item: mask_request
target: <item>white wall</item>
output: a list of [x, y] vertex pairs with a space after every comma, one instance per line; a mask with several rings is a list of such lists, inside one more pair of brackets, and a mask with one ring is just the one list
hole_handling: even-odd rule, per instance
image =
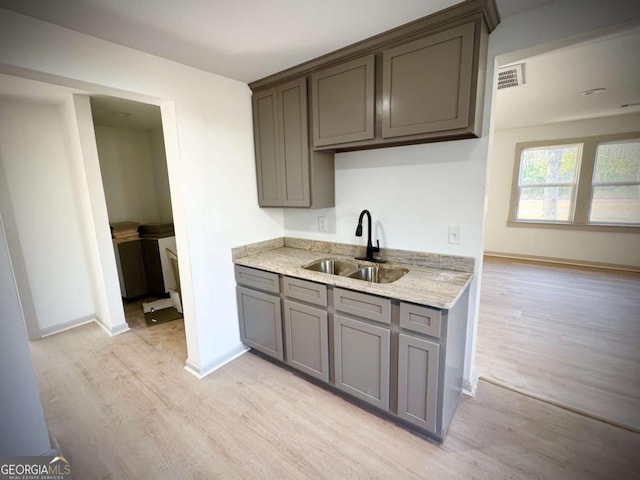
[[95, 126], [96, 140], [105, 195], [110, 223], [133, 221], [141, 224], [159, 222], [158, 206], [154, 177], [150, 139], [147, 131], [101, 126]]
[[640, 114], [635, 114], [552, 124], [524, 128], [500, 130], [495, 132], [491, 162], [491, 173], [488, 182], [488, 204], [486, 222], [485, 250], [494, 253], [536, 256], [636, 267], [640, 267], [640, 233], [611, 233], [607, 232], [554, 230], [546, 228], [507, 227], [515, 162], [516, 144], [521, 142], [558, 139], [628, 132], [640, 132]]
[[109, 225], [105, 198], [102, 182], [89, 97], [85, 95], [67, 95], [61, 106], [61, 110], [65, 133], [65, 139], [69, 156], [74, 193], [80, 216], [82, 242], [85, 248], [85, 260], [91, 279], [90, 283], [96, 311], [95, 317], [99, 324], [111, 335], [121, 333], [128, 330], [124, 314]]
[[[487, 138], [475, 139], [344, 153], [336, 155], [336, 208], [319, 211], [285, 209], [285, 235], [366, 245], [366, 230], [362, 238], [354, 237], [359, 213], [363, 208], [370, 210], [374, 224], [372, 231], [373, 242], [379, 238], [381, 247], [394, 248], [481, 258], [482, 224], [484, 200], [484, 178], [486, 166]], [[478, 283], [477, 275], [470, 286], [469, 315], [469, 344], [473, 339]], [[448, 244], [448, 226], [459, 226], [461, 230], [461, 243], [456, 245]], [[327, 215], [330, 223], [329, 234], [317, 232], [317, 214]], [[472, 388], [471, 356], [468, 354], [465, 378], [468, 388]]]
[[50, 454], [50, 443], [33, 367], [27, 344], [27, 339], [17, 290], [12, 273], [12, 269], [1, 217], [0, 219], [0, 320], [0, 378], [3, 384], [0, 390], [0, 421], [2, 425], [0, 437], [0, 456], [23, 455], [37, 455]]
[[[113, 95], [150, 103], [153, 98], [162, 108], [164, 135], [181, 274], [185, 278], [182, 291], [188, 351], [188, 365], [197, 373], [205, 373], [242, 350], [238, 327], [231, 247], [283, 235], [282, 210], [260, 210], [257, 205], [251, 114], [251, 95], [247, 85], [10, 12], [0, 9], [0, 63], [6, 71], [20, 69], [21, 74], [42, 78], [49, 75], [57, 82], [73, 82], [94, 93]], [[118, 287], [116, 275], [105, 285]]]
[[2, 98], [0, 102], [0, 156], [15, 220], [15, 225], [22, 250], [29, 284], [39, 328], [45, 333], [67, 324], [91, 318], [95, 312], [81, 237], [79, 215], [75, 201], [59, 109], [55, 106]]
[[158, 211], [158, 221], [162, 223], [169, 223], [173, 221], [173, 217], [166, 157], [163, 133], [161, 128], [146, 132], [149, 136], [155, 193]]

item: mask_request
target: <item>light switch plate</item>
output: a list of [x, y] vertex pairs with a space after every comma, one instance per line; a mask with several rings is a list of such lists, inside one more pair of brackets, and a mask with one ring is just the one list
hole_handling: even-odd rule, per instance
[[318, 216], [318, 231], [321, 232], [325, 232], [325, 234], [328, 230], [328, 224], [327, 217], [325, 216]]
[[461, 231], [459, 226], [449, 226], [448, 229], [448, 243], [451, 244], [460, 244]]

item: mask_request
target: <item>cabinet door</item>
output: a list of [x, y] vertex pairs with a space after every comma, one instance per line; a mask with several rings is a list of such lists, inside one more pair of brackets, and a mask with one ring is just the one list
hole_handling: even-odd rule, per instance
[[307, 104], [307, 97], [306, 78], [300, 78], [277, 88], [278, 100], [279, 144], [282, 205], [292, 207], [310, 206], [309, 144], [308, 139]]
[[122, 296], [127, 299], [131, 299], [147, 293], [147, 285], [144, 262], [142, 252], [141, 244], [139, 240], [123, 242], [118, 244], [118, 254], [119, 254], [125, 291], [121, 292]]
[[314, 141], [314, 147], [337, 144], [374, 138], [374, 104], [375, 100], [374, 83], [374, 56], [370, 55], [329, 68], [312, 74], [312, 105]]
[[403, 419], [432, 432], [437, 433], [437, 414], [439, 355], [440, 346], [436, 343], [423, 339], [400, 333], [399, 338], [398, 371], [398, 416]]
[[286, 362], [293, 367], [326, 382], [329, 382], [329, 367], [328, 316], [327, 311], [286, 300], [284, 306], [286, 341]]
[[344, 391], [379, 408], [388, 411], [389, 407], [390, 347], [390, 330], [346, 317], [334, 314], [334, 334], [335, 386]]
[[278, 110], [277, 99], [277, 91], [275, 88], [254, 94], [253, 101], [254, 136], [256, 160], [258, 198], [260, 206], [282, 206], [281, 175], [280, 171], [281, 167], [279, 158], [279, 135], [277, 114]]
[[243, 343], [279, 360], [283, 361], [283, 345], [280, 297], [242, 287], [236, 287], [237, 293], [238, 311], [241, 336]]
[[158, 240], [156, 239], [140, 239], [144, 264], [148, 293], [156, 295], [164, 295], [165, 291], [165, 286], [163, 278], [163, 273]]
[[474, 24], [467, 24], [383, 51], [383, 97], [382, 138], [389, 138], [408, 135], [422, 134], [469, 127], [473, 69]]

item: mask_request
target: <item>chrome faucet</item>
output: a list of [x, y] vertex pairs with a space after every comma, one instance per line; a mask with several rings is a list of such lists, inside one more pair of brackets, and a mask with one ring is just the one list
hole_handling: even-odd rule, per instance
[[362, 235], [362, 223], [364, 215], [366, 215], [368, 220], [368, 227], [367, 231], [368, 235], [366, 251], [366, 257], [362, 258], [357, 258], [357, 260], [364, 260], [372, 262], [380, 263], [384, 263], [386, 261], [384, 260], [374, 258], [374, 253], [380, 252], [379, 244], [379, 240], [376, 241], [376, 247], [372, 246], [371, 235], [372, 224], [371, 215], [369, 211], [365, 209], [360, 214], [355, 234], [356, 236], [361, 237]]

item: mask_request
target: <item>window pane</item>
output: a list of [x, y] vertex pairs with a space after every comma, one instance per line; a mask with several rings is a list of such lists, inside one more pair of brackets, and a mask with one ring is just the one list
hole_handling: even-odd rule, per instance
[[569, 146], [563, 146], [527, 149], [524, 149], [521, 154], [519, 185], [530, 185], [556, 183], [575, 183], [579, 145], [571, 145]]
[[520, 190], [517, 215], [517, 219], [524, 220], [569, 221], [571, 217], [571, 206], [573, 195], [573, 187], [522, 187]]
[[640, 223], [640, 185], [632, 186], [599, 186], [594, 187], [593, 197], [590, 216], [590, 221], [596, 223]]
[[629, 142], [602, 144], [598, 146], [597, 150], [595, 167], [594, 172], [594, 182], [640, 182], [640, 141]]

